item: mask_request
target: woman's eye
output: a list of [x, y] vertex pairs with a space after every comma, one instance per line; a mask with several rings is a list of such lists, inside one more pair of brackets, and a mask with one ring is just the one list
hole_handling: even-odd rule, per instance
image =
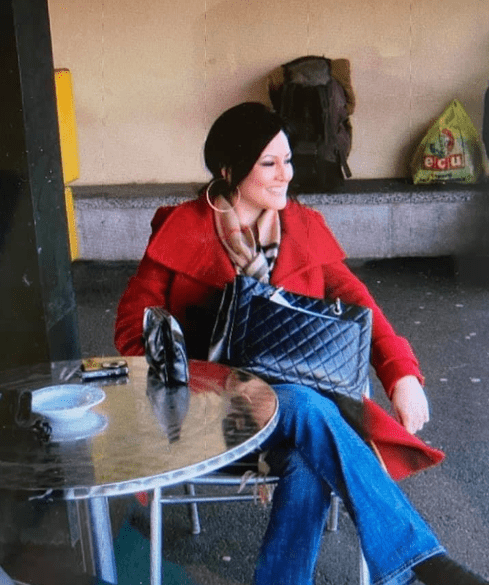
[[[271, 167], [275, 165], [276, 164], [275, 161], [264, 161], [260, 163], [260, 165], [266, 167]], [[292, 158], [290, 158], [283, 161], [283, 164], [288, 165], [288, 164], [292, 164]]]

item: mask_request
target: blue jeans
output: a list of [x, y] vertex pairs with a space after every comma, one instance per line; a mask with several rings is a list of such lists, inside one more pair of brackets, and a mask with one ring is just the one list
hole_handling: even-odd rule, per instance
[[288, 384], [274, 386], [279, 398], [279, 420], [277, 428], [263, 447], [271, 451], [269, 459], [273, 471], [282, 477], [275, 491], [269, 523], [256, 566], [254, 585], [312, 585], [316, 562], [329, 507], [331, 489], [341, 497], [356, 527], [374, 585], [405, 585], [414, 581], [413, 566], [437, 554], [445, 552], [430, 528], [383, 469], [370, 449], [344, 419], [333, 401], [306, 387]]

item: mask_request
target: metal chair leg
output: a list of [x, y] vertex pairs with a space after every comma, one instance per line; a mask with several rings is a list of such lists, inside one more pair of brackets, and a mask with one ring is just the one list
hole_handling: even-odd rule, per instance
[[359, 561], [360, 569], [359, 581], [360, 585], [369, 585], [371, 584], [369, 571], [363, 552], [360, 547], [360, 557]]
[[338, 529], [339, 508], [340, 504], [340, 498], [336, 494], [332, 493], [331, 498], [331, 502], [329, 511], [328, 515], [327, 526], [327, 531], [337, 531]]
[[[193, 502], [187, 505], [189, 506], [188, 510], [192, 528], [191, 531], [193, 535], [197, 535], [201, 533], [201, 528], [199, 515], [197, 503]], [[186, 494], [191, 496], [195, 496], [195, 485], [187, 483], [189, 484], [185, 484], [185, 490]]]

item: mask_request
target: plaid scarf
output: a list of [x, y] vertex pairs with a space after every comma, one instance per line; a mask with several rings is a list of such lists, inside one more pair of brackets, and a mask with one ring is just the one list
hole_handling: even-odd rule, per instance
[[214, 211], [215, 222], [218, 235], [238, 273], [253, 277], [261, 282], [268, 282], [271, 271], [278, 255], [281, 235], [279, 213], [275, 210], [264, 210], [257, 220], [258, 243], [255, 239], [252, 229], [240, 225], [238, 217], [234, 209], [223, 196], [219, 195], [213, 203], [222, 212]]

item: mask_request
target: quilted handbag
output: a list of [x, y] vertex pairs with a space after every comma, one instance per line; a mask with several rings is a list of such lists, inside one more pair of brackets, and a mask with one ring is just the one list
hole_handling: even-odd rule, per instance
[[361, 400], [368, 382], [372, 316], [370, 309], [337, 301], [329, 302], [295, 294], [258, 281], [249, 276], [239, 276], [225, 288], [211, 340], [209, 359], [248, 370], [270, 383], [295, 383], [312, 387], [322, 393], [348, 397]]

